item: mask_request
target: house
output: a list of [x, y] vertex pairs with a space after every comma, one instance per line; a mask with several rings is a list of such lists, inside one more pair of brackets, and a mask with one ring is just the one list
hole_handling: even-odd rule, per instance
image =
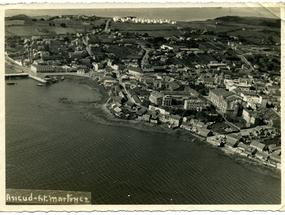
[[261, 152], [265, 150], [266, 149], [266, 145], [255, 140], [252, 140], [250, 144], [251, 147], [252, 145], [252, 147], [257, 149], [257, 150]]
[[228, 69], [227, 65], [223, 63], [211, 62], [207, 65], [209, 69], [217, 69], [218, 70], [224, 68]]
[[209, 107], [209, 103], [200, 99], [196, 98], [192, 98], [194, 99], [189, 99], [184, 101], [184, 109], [189, 110], [200, 110], [205, 109], [208, 105]]
[[281, 146], [277, 146], [272, 144], [273, 145], [269, 145], [267, 146], [268, 148], [269, 153], [272, 153], [273, 152], [281, 149]]
[[240, 131], [241, 137], [249, 137], [251, 133], [255, 132], [252, 130], [254, 129], [243, 129]]
[[122, 98], [118, 96], [113, 96], [110, 98], [112, 98], [114, 103], [119, 107], [123, 105], [122, 104], [123, 98]]
[[172, 92], [173, 91], [181, 90], [182, 85], [181, 84], [179, 81], [171, 81], [169, 84], [169, 88]]
[[199, 131], [197, 133], [202, 136], [205, 137], [211, 136], [212, 135], [212, 131], [208, 129], [204, 128], [198, 128], [197, 130]]
[[179, 127], [182, 121], [182, 118], [178, 115], [170, 115], [169, 118], [169, 122], [172, 126], [177, 127]]
[[205, 126], [205, 123], [200, 121], [196, 121], [198, 122], [193, 125], [196, 127], [201, 128]]
[[145, 114], [141, 117], [138, 117], [138, 119], [139, 119], [146, 122], [150, 122], [151, 115], [147, 113]]
[[143, 74], [143, 70], [142, 72], [141, 68], [137, 67], [130, 67], [128, 70], [129, 74], [136, 76], [139, 76]]
[[172, 97], [169, 95], [165, 95], [162, 100], [162, 106], [171, 106], [172, 104]]
[[219, 146], [224, 146], [224, 137], [221, 135], [218, 135], [214, 136], [207, 136], [207, 142], [208, 142], [216, 146], [221, 147]]
[[269, 160], [274, 162], [277, 163], [281, 163], [281, 156], [279, 156], [279, 155], [275, 153], [271, 153], [269, 159]]
[[135, 107], [135, 103], [131, 102], [133, 101], [128, 100], [125, 104], [126, 106], [132, 109]]
[[158, 124], [158, 119], [150, 119], [150, 122], [156, 124]]
[[266, 161], [269, 159], [269, 156], [267, 152], [256, 151], [258, 152], [255, 153], [255, 157], [261, 160]]
[[228, 134], [226, 136], [226, 144], [230, 146], [235, 147], [237, 146], [241, 138], [240, 136], [232, 133]]
[[183, 129], [191, 131], [192, 125], [189, 123], [183, 121], [181, 124], [180, 128], [184, 128]]
[[118, 82], [114, 79], [109, 77], [105, 77], [103, 81], [104, 87], [112, 87], [114, 83]]
[[149, 97], [149, 101], [153, 103], [153, 104], [160, 105], [162, 104], [163, 96], [163, 94], [159, 92], [155, 91], [151, 92], [151, 93]]
[[133, 102], [137, 105], [141, 105], [141, 102], [138, 96], [137, 96], [135, 93], [131, 95], [130, 98], [132, 102]]
[[243, 119], [245, 119], [247, 123], [254, 125], [258, 125], [261, 120], [261, 118], [260, 113], [259, 115], [256, 111], [252, 111], [246, 108], [244, 108], [242, 114]]
[[114, 111], [118, 113], [122, 112], [122, 109], [118, 107], [116, 107], [115, 106]]
[[158, 116], [160, 121], [165, 123], [169, 122], [169, 117], [170, 115], [163, 114], [159, 113]]
[[83, 69], [79, 69], [78, 71], [77, 69], [77, 74], [80, 75], [85, 75], [85, 70]]
[[164, 109], [150, 105], [149, 104], [149, 109], [150, 111], [154, 111], [158, 112], [162, 114], [170, 115], [170, 113], [166, 111], [164, 110], [166, 109]]
[[251, 155], [257, 151], [257, 150], [252, 148], [252, 147], [246, 144], [240, 142], [237, 147], [241, 152], [243, 152], [248, 155]]

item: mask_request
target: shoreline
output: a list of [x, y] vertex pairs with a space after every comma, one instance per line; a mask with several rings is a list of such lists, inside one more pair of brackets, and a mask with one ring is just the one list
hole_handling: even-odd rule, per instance
[[[264, 165], [262, 161], [244, 156], [228, 146], [224, 147], [216, 147], [210, 143], [205, 140], [207, 139], [191, 132], [187, 131], [183, 129], [177, 129], [173, 130], [163, 126], [150, 123], [144, 122], [137, 120], [126, 120], [117, 118], [110, 112], [108, 108], [108, 104], [109, 96], [103, 87], [99, 85], [90, 78], [86, 77], [71, 76], [68, 81], [86, 85], [92, 93], [93, 87], [98, 89], [97, 93], [100, 94], [100, 98], [97, 102], [91, 103], [87, 107], [83, 108], [79, 108], [80, 112], [86, 120], [91, 122], [109, 126], [120, 126], [137, 129], [143, 131], [149, 131], [157, 133], [170, 134], [174, 134], [178, 132], [182, 132], [186, 137], [186, 135], [192, 138], [198, 138], [200, 142], [206, 143], [208, 147], [219, 148], [217, 153], [221, 153], [232, 159], [236, 163], [245, 167], [253, 171], [256, 171], [277, 178], [281, 178], [281, 170], [279, 169]], [[90, 83], [93, 86], [89, 86]], [[186, 141], [190, 142], [187, 140], [183, 140]]]

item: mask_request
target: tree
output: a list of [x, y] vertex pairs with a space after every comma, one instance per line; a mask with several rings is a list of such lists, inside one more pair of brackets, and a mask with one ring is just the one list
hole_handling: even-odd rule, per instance
[[268, 40], [271, 44], [274, 44], [275, 42], [273, 37], [271, 35], [270, 37], [269, 35]]
[[70, 41], [69, 37], [64, 37], [64, 42], [69, 42]]
[[66, 24], [65, 23], [61, 23], [60, 26], [62, 27], [66, 27]]
[[201, 88], [198, 92], [201, 94], [205, 96], [206, 94], [207, 96], [207, 91], [204, 87], [202, 90]]
[[149, 36], [148, 33], [144, 33], [143, 36], [144, 37], [148, 37]]

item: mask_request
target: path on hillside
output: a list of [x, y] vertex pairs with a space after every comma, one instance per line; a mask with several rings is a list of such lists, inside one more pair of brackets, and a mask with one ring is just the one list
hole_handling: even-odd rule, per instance
[[103, 30], [107, 33], [108, 33], [108, 29], [110, 21], [112, 20], [110, 18], [106, 23], [105, 30]]
[[141, 68], [143, 69], [144, 68], [148, 58], [149, 57], [148, 54], [152, 49], [149, 49], [143, 46], [142, 45], [142, 50], [143, 48], [146, 52], [142, 59], [141, 64]]

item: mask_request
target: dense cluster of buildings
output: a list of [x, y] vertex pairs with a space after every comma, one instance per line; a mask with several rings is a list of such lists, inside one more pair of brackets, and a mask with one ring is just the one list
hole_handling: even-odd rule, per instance
[[127, 22], [140, 23], [145, 24], [143, 23], [150, 24], [165, 24], [163, 23], [171, 24], [175, 24], [178, 22], [171, 20], [165, 19], [161, 19], [145, 18], [140, 18], [128, 16], [127, 17], [123, 17], [115, 16], [117, 17], [113, 17], [113, 21], [116, 22]]
[[[281, 80], [278, 75], [262, 74], [257, 74], [243, 57], [239, 57], [232, 49], [227, 49], [228, 41], [224, 41], [225, 50], [202, 45], [197, 48], [187, 46], [187, 41], [193, 41], [198, 44], [205, 44], [205, 40], [174, 35], [170, 37], [164, 38], [163, 44], [146, 48], [147, 41], [144, 35], [130, 38], [119, 32], [108, 32], [108, 36], [102, 37], [98, 41], [92, 38], [99, 32], [88, 32], [84, 34], [51, 37], [37, 36], [26, 38], [24, 42], [28, 55], [27, 59], [23, 60], [23, 64], [31, 63], [31, 71], [35, 73], [75, 73], [81, 76], [89, 77], [103, 85], [110, 95], [110, 111], [119, 118], [138, 120], [145, 122], [164, 125], [170, 128], [182, 128], [205, 138], [209, 142], [219, 146], [229, 146], [243, 155], [250, 156], [265, 162], [269, 165], [280, 167], [280, 136], [281, 122], [280, 105], [281, 95], [280, 86]], [[165, 23], [176, 24], [169, 20], [139, 19], [134, 17], [118, 18], [114, 16], [113, 21], [124, 21], [147, 23]], [[120, 52], [114, 53], [108, 46], [127, 49], [138, 49], [137, 53], [119, 60]], [[233, 60], [225, 59], [229, 55]], [[239, 55], [243, 54], [239, 48]], [[221, 56], [226, 57], [220, 60]], [[204, 35], [204, 31], [199, 31]]]

